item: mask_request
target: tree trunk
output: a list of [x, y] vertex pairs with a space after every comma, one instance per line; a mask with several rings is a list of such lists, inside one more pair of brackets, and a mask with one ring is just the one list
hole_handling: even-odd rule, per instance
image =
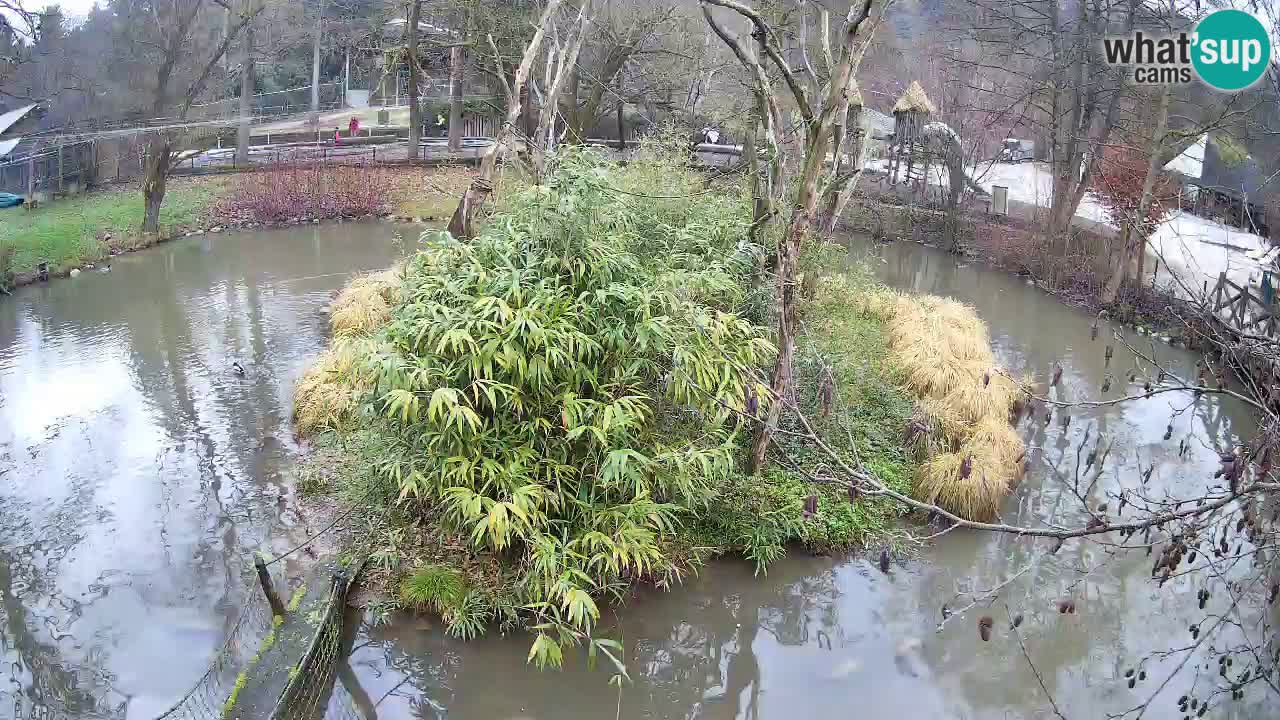
[[154, 239], [159, 235], [159, 216], [165, 192], [171, 152], [171, 143], [167, 134], [160, 133], [148, 140], [146, 148], [146, 163], [143, 184], [144, 206], [144, 216], [142, 232], [145, 238]]
[[240, 118], [237, 133], [237, 142], [235, 158], [236, 163], [241, 166], [246, 166], [249, 161], [249, 149], [251, 134], [252, 106], [255, 72], [253, 49], [254, 35], [252, 27], [246, 28], [241, 69], [239, 107]]
[[318, 3], [315, 30], [313, 40], [312, 69], [310, 109], [318, 127], [318, 122], [320, 106], [319, 91], [321, 44], [323, 25], [324, 4], [322, 0]]
[[1115, 302], [1126, 275], [1130, 263], [1132, 240], [1131, 225], [1126, 223], [1121, 230], [1116, 255], [1113, 259], [1111, 273], [1099, 298], [1103, 305], [1110, 305]]
[[[842, 184], [839, 180], [843, 163], [844, 147], [848, 128], [850, 100], [847, 93], [841, 99], [833, 130], [833, 140], [832, 165], [823, 202], [823, 209], [818, 222], [819, 231], [824, 237], [832, 234], [836, 225], [837, 211], [836, 207]], [[815, 89], [816, 93], [821, 89]]]
[[[409, 83], [408, 94], [409, 112], [408, 159], [415, 160], [419, 157], [422, 121], [419, 103], [419, 85], [418, 26], [420, 18], [421, 0], [411, 0], [409, 8], [409, 16], [406, 26], [406, 43], [409, 66]], [[450, 133], [454, 132], [451, 126]]]
[[618, 138], [618, 150], [621, 152], [625, 151], [626, 143], [625, 134], [624, 102], [622, 99], [623, 84], [622, 83], [622, 74], [618, 73], [616, 80], [616, 91], [618, 98], [616, 109], [616, 118]]
[[1161, 158], [1167, 125], [1170, 96], [1168, 85], [1161, 92], [1157, 107], [1156, 128], [1152, 138], [1149, 158], [1138, 208], [1126, 227], [1120, 249], [1120, 256], [1104, 289], [1101, 298], [1102, 303], [1106, 305], [1114, 303], [1135, 259], [1139, 262], [1135, 280], [1141, 285], [1146, 243], [1146, 217], [1153, 201], [1155, 182], [1161, 170]]
[[764, 425], [759, 428], [754, 439], [749, 471], [754, 474], [763, 469], [767, 452], [780, 420], [782, 408], [792, 390], [793, 361], [795, 346], [794, 329], [798, 323], [795, 295], [799, 256], [804, 239], [808, 233], [819, 198], [818, 182], [825, 159], [827, 142], [826, 129], [819, 127], [806, 145], [805, 160], [793, 211], [784, 237], [779, 241], [776, 269], [777, 297], [779, 302], [778, 317], [778, 355], [773, 373], [770, 403]]
[[518, 91], [522, 109], [521, 114], [527, 153], [529, 151], [528, 142], [531, 140], [536, 129], [534, 117], [532, 111], [532, 103], [530, 97], [530, 85], [527, 81], [525, 84], [521, 85]]
[[602, 118], [601, 107], [604, 103], [607, 84], [621, 81], [621, 73], [626, 63], [636, 49], [628, 43], [610, 48], [599, 76], [595, 78], [586, 97], [579, 106], [579, 82], [576, 78], [580, 74], [575, 71], [575, 81], [573, 85], [571, 98], [573, 111], [568, 117], [571, 123], [570, 131], [567, 136], [577, 142], [584, 141]]
[[548, 69], [551, 79], [544, 93], [543, 104], [540, 110], [537, 130], [532, 141], [531, 155], [533, 159], [534, 181], [539, 184], [543, 181], [549, 159], [553, 152], [555, 141], [556, 109], [568, 75], [577, 76], [577, 60], [584, 40], [590, 2], [583, 5], [564, 45], [560, 46], [557, 54], [554, 47], [548, 58]]
[[451, 152], [461, 151], [463, 130], [464, 90], [464, 48], [460, 45], [455, 45], [450, 50], [450, 107], [448, 137], [448, 147]]

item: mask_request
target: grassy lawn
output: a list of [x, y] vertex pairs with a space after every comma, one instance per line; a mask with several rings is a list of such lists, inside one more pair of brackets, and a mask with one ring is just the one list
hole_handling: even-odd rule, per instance
[[[139, 233], [143, 212], [143, 198], [137, 185], [98, 191], [45, 203], [33, 211], [21, 207], [0, 211], [0, 289], [30, 279], [40, 262], [48, 262], [50, 273], [57, 275], [107, 257], [112, 251], [120, 252], [144, 248], [149, 242]], [[464, 167], [423, 168], [417, 167], [391, 167], [384, 169], [390, 178], [384, 210], [399, 216], [437, 222], [447, 220], [475, 173]], [[252, 178], [246, 174], [197, 178], [170, 179], [161, 214], [161, 237], [165, 237], [212, 224], [211, 215], [227, 209], [222, 201], [252, 188]]]
[[393, 214], [409, 218], [417, 217], [429, 221], [447, 221], [452, 215], [461, 196], [474, 177], [474, 171], [460, 166], [451, 168], [447, 166], [422, 170], [410, 170], [399, 177], [390, 204], [390, 209]]
[[[136, 186], [89, 193], [61, 199], [41, 205], [34, 211], [19, 207], [0, 212], [0, 255], [9, 255], [9, 271], [14, 277], [34, 271], [39, 262], [48, 261], [51, 272], [57, 273], [106, 257], [111, 251], [133, 249], [144, 244], [139, 232], [143, 211], [142, 193]], [[171, 181], [165, 197], [161, 216], [162, 234], [197, 223], [226, 185], [222, 178]]]

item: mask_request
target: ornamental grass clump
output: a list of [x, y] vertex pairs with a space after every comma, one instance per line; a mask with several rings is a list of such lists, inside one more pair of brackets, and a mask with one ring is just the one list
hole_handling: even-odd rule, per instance
[[[883, 291], [868, 299], [868, 306], [885, 318], [892, 361], [899, 369], [902, 384], [919, 402], [923, 412], [907, 428], [913, 444], [929, 448], [931, 455], [920, 465], [913, 494], [967, 519], [986, 520], [993, 518], [1022, 475], [1024, 444], [1009, 422], [1012, 409], [1025, 398], [1025, 390], [996, 364], [985, 324], [970, 307], [954, 300], [930, 296], [912, 296]], [[918, 438], [921, 433], [929, 433], [929, 441]]]
[[331, 305], [331, 326], [335, 336], [346, 336], [366, 334], [384, 324], [390, 317], [390, 305], [396, 300], [400, 281], [398, 268], [388, 270], [359, 277], [352, 281], [340, 292]]
[[[643, 201], [621, 192], [645, 166], [621, 170], [584, 155], [569, 155], [547, 185], [532, 187], [510, 198], [474, 239], [463, 243], [444, 233], [427, 233], [422, 251], [409, 260], [388, 320], [370, 338], [357, 375], [364, 411], [387, 428], [375, 466], [419, 515], [464, 538], [475, 553], [494, 553], [516, 577], [513, 588], [537, 633], [531, 660], [554, 665], [565, 640], [588, 632], [599, 614], [594, 599], [644, 577], [661, 582], [680, 570], [671, 552], [687, 522], [705, 510], [735, 469], [741, 445], [748, 440], [734, 411], [743, 409], [748, 397], [766, 395], [743, 369], [764, 366], [773, 354], [766, 330], [735, 315], [755, 254], [745, 241], [750, 214], [737, 196]], [[698, 186], [689, 171], [674, 166], [652, 194], [675, 195]]]

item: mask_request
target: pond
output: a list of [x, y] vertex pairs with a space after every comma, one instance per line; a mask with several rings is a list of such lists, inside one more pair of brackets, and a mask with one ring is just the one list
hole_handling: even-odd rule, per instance
[[354, 271], [387, 267], [397, 255], [396, 227], [383, 224], [350, 224], [186, 238], [143, 252], [111, 258], [111, 265], [0, 297], [0, 595], [3, 617], [0, 717], [154, 717], [200, 677], [240, 603], [245, 563], [255, 549], [283, 549], [310, 524], [295, 511], [285, 477], [297, 451], [289, 425], [293, 382], [326, 341], [327, 319], [318, 311]]
[[[295, 506], [287, 477], [298, 452], [289, 424], [292, 384], [327, 340], [322, 305], [354, 272], [388, 266], [402, 250], [394, 235], [412, 230], [384, 224], [350, 224], [190, 238], [113, 260], [110, 271], [28, 288], [0, 300], [0, 597], [4, 611], [0, 650], [6, 665], [0, 715], [153, 718], [199, 679], [241, 603], [250, 552], [284, 550], [316, 528]], [[468, 643], [453, 641], [431, 619], [401, 616], [384, 625], [365, 617], [340, 680], [350, 705], [383, 718], [1055, 718], [1048, 695], [1069, 718], [1096, 718], [1137, 706], [1173, 675], [1144, 717], [1179, 718], [1175, 699], [1193, 686], [1206, 692], [1210, 676], [1199, 657], [1178, 669], [1179, 656], [1146, 660], [1147, 679], [1129, 690], [1123, 673], [1150, 653], [1188, 644], [1187, 625], [1201, 620], [1191, 577], [1157, 588], [1142, 553], [1111, 555], [1099, 544], [1072, 542], [1053, 556], [1050, 542], [957, 531], [903, 555], [886, 576], [868, 558], [791, 555], [760, 576], [742, 562], [714, 562], [670, 592], [644, 590], [604, 619], [602, 631], [624, 641], [632, 683], [616, 689], [606, 668], [589, 669], [580, 653], [569, 655], [563, 672], [540, 672], [525, 663], [530, 638], [496, 634]], [[1072, 422], [1023, 423], [1032, 467], [1002, 514], [1007, 523], [1037, 523], [1074, 504], [1061, 481], [1078, 470], [1077, 448], [1086, 432], [1111, 439], [1114, 451], [1094, 494], [1113, 492], [1153, 465], [1152, 483], [1171, 489], [1202, 483], [1217, 468], [1216, 451], [1251, 435], [1254, 418], [1235, 401], [1170, 393], [1137, 402], [1072, 412]], [[850, 262], [870, 262], [883, 281], [901, 289], [951, 295], [974, 305], [990, 326], [997, 356], [1011, 370], [1044, 378], [1056, 362], [1065, 368], [1061, 392], [1068, 398], [1096, 397], [1108, 371], [1120, 388], [1133, 361], [1119, 346], [1109, 368], [1103, 356], [1112, 326], [1090, 339], [1090, 318], [1010, 275], [956, 262], [951, 256], [911, 243], [879, 246], [849, 238]], [[1277, 712], [1255, 687], [1245, 701], [1214, 710], [1210, 717], [1260, 717]], [[964, 608], [956, 593], [1006, 584], [998, 600], [942, 620], [942, 606]], [[1196, 356], [1156, 343], [1162, 361], [1187, 371]], [[978, 639], [977, 617], [996, 619], [991, 642]], [[1060, 616], [1056, 601], [1074, 599], [1078, 612]], [[1009, 629], [1010, 616], [1021, 614], [1021, 645]], [[1223, 611], [1225, 599], [1214, 597], [1207, 611]]]

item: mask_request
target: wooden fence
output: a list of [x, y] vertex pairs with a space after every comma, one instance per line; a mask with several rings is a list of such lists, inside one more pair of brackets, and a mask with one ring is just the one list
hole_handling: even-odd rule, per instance
[[1211, 296], [1211, 312], [1231, 330], [1238, 333], [1276, 337], [1278, 321], [1275, 308], [1275, 297], [1264, 298], [1228, 279], [1225, 273], [1221, 273]]

